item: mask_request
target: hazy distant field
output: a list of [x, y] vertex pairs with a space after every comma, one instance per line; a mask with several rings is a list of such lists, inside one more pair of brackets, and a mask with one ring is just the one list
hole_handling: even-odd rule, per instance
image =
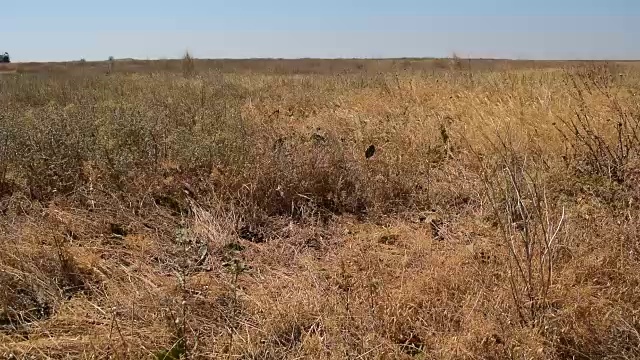
[[[185, 60], [181, 61], [18, 64], [17, 74], [0, 78], [0, 358], [139, 359], [208, 358], [255, 359], [640, 359], [640, 69], [636, 63], [527, 62], [451, 59], [423, 60]], [[374, 144], [373, 157], [364, 154]]]

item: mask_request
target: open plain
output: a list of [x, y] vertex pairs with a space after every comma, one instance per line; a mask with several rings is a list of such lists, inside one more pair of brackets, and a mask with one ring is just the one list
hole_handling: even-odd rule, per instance
[[640, 359], [640, 66], [637, 62], [550, 62], [450, 59], [348, 60], [199, 60], [188, 57], [178, 60], [17, 64], [17, 73], [0, 77], [0, 359], [17, 359], [373, 359]]

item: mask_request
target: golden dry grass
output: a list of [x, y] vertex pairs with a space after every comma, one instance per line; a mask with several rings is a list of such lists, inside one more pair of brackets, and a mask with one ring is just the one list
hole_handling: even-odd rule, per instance
[[[340, 72], [322, 71], [303, 75], [299, 69], [319, 67], [312, 62], [261, 71], [212, 71], [196, 61], [180, 72], [152, 68], [146, 72], [118, 72], [118, 63], [108, 77], [81, 64], [63, 72], [0, 77], [0, 358], [51, 359], [162, 359], [181, 352], [186, 358], [297, 359], [632, 359], [640, 357], [640, 254], [639, 229], [640, 72], [634, 64], [555, 64], [556, 68], [460, 70], [446, 68], [437, 72], [419, 68]], [[369, 160], [364, 152], [372, 143], [377, 150]]]

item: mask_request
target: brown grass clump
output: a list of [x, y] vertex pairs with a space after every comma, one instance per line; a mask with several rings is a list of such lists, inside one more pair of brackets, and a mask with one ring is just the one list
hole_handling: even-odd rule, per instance
[[231, 358], [254, 359], [485, 359], [630, 359], [640, 357], [640, 219], [638, 215], [640, 168], [640, 73], [634, 63], [607, 64], [487, 65], [477, 59], [452, 68], [410, 60], [377, 63], [321, 60], [209, 63], [187, 56], [178, 63], [119, 62], [108, 77], [98, 63], [67, 64], [49, 74], [24, 72], [0, 81], [0, 359], [178, 359]]

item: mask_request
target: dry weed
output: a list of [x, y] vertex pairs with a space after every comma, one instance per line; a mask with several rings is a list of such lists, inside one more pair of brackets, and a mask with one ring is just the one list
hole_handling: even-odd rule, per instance
[[[168, 359], [172, 358], [313, 359], [501, 359], [640, 358], [640, 255], [638, 205], [640, 190], [638, 71], [637, 64], [602, 65], [477, 62], [457, 59], [454, 68], [437, 61], [248, 61], [206, 62], [186, 56], [182, 61], [149, 63], [120, 60], [108, 77], [102, 63], [43, 65], [25, 64], [18, 75], [0, 79], [0, 357], [34, 359]], [[46, 66], [49, 73], [29, 73]]]

